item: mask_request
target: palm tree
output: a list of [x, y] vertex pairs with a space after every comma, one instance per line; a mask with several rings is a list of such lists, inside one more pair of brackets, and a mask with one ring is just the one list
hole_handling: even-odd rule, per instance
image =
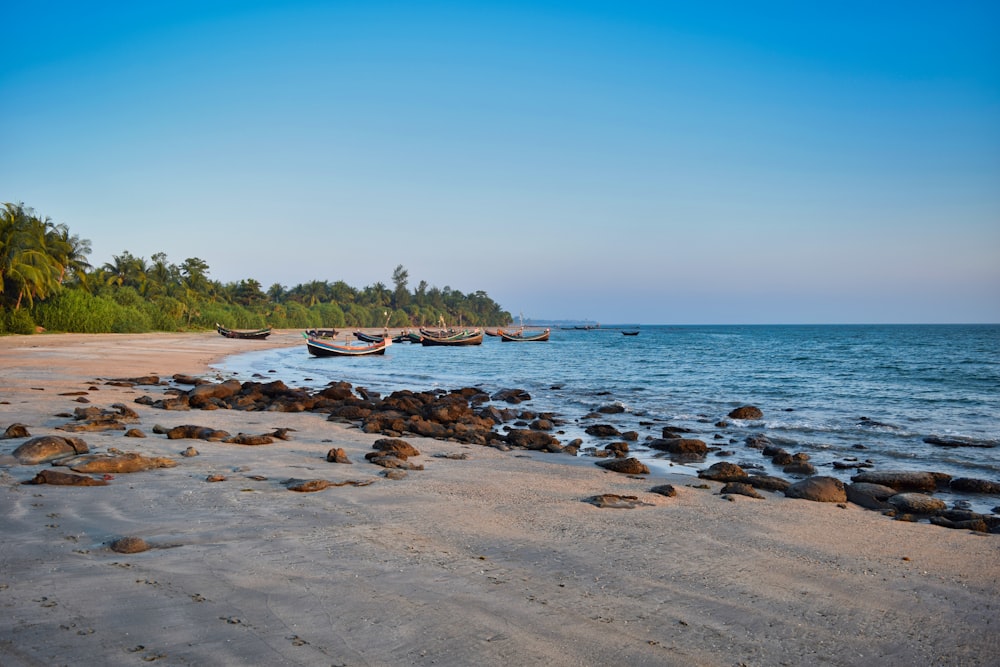
[[59, 283], [66, 281], [67, 273], [75, 280], [79, 280], [91, 266], [86, 257], [91, 253], [91, 242], [76, 235], [71, 235], [67, 225], [61, 223], [52, 225], [47, 235], [48, 239], [48, 246], [60, 268]]
[[107, 285], [128, 286], [135, 287], [140, 294], [144, 294], [146, 290], [147, 278], [149, 267], [145, 259], [134, 256], [127, 250], [120, 255], [112, 255], [112, 261], [103, 265], [102, 269], [109, 273], [107, 280]]
[[26, 209], [23, 204], [5, 203], [0, 213], [0, 294], [9, 295], [11, 291], [16, 292], [17, 298], [13, 308], [18, 311], [25, 297], [31, 305], [35, 298], [44, 298], [59, 287], [59, 265], [53, 257], [46, 252], [46, 232], [51, 223], [37, 218], [31, 209]]

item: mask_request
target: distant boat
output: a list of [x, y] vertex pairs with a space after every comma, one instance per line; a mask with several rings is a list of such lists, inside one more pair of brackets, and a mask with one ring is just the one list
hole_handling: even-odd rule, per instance
[[382, 355], [393, 342], [388, 337], [366, 345], [362, 344], [338, 344], [332, 341], [309, 336], [304, 333], [309, 353], [315, 356], [325, 357], [332, 356], [355, 356]]
[[498, 329], [497, 332], [503, 342], [541, 342], [548, 341], [550, 336], [550, 329], [547, 328], [542, 331], [536, 332], [527, 331], [522, 328], [516, 331], [508, 332], [502, 329]]
[[624, 331], [624, 329], [621, 333], [626, 336], [638, 336], [640, 332], [638, 330], [632, 331]]
[[236, 339], [261, 340], [266, 339], [271, 333], [271, 327], [256, 330], [248, 331], [232, 330], [221, 326], [220, 324], [216, 323], [217, 332], [224, 337]]

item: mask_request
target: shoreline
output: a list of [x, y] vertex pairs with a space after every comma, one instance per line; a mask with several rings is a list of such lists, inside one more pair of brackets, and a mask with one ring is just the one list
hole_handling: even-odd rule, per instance
[[[157, 410], [134, 402], [141, 395], [160, 396], [164, 387], [114, 387], [94, 381], [151, 374], [212, 376], [211, 365], [234, 353], [301, 344], [300, 332], [278, 331], [265, 341], [228, 340], [213, 332], [191, 334], [48, 334], [0, 338], [0, 430], [19, 421], [34, 435], [58, 435], [81, 396], [59, 395], [83, 391], [91, 406], [127, 405], [137, 412], [145, 438], [126, 438], [121, 431], [80, 434], [94, 452], [113, 448], [175, 459], [176, 467], [114, 476], [104, 488], [21, 485], [45, 467], [11, 464], [9, 454], [27, 438], [0, 441], [0, 488], [8, 515], [0, 552], [0, 600], [10, 620], [0, 630], [0, 662], [6, 665], [63, 664], [86, 654], [109, 664], [437, 664], [670, 665], [865, 664], [991, 664], [1000, 648], [993, 624], [1000, 587], [1000, 556], [995, 536], [889, 520], [870, 509], [788, 499], [765, 491], [766, 500], [719, 497], [720, 484], [674, 473], [631, 478], [561, 455], [495, 449], [405, 436], [422, 454], [413, 460], [425, 467], [396, 482], [363, 459], [377, 437], [309, 413]], [[191, 423], [250, 434], [290, 427], [290, 440], [254, 447], [193, 440], [169, 440], [151, 430]], [[373, 483], [298, 494], [279, 483], [292, 477]], [[603, 493], [635, 496], [642, 505], [630, 510], [595, 507], [585, 499]], [[135, 535], [155, 548], [129, 556], [109, 549], [112, 539]], [[333, 447], [343, 448], [353, 465], [328, 463], [324, 455]], [[666, 482], [678, 489], [673, 499], [648, 491]], [[200, 456], [178, 456], [190, 444]], [[465, 461], [436, 456], [466, 454]]]

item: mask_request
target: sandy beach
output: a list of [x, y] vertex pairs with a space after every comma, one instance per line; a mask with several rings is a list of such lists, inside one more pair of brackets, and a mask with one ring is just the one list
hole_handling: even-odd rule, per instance
[[[27, 437], [0, 440], [0, 665], [645, 665], [1000, 665], [1000, 536], [897, 521], [856, 506], [803, 501], [765, 492], [765, 500], [720, 497], [721, 484], [679, 475], [628, 476], [600, 469], [589, 459], [408, 437], [424, 467], [394, 481], [364, 458], [378, 437], [311, 413], [163, 410], [134, 402], [143, 395], [162, 399], [174, 373], [218, 379], [208, 366], [224, 356], [265, 347], [302, 345], [300, 331], [284, 331], [262, 342], [224, 339], [214, 332], [198, 334], [0, 336], [0, 433], [14, 422], [26, 425], [31, 436], [61, 435], [75, 407], [125, 404], [138, 413], [143, 439], [115, 430], [78, 434], [94, 453], [116, 449], [175, 460], [175, 467], [111, 475], [105, 487], [22, 485], [50, 464], [20, 465], [10, 455]], [[187, 424], [253, 434], [288, 428], [290, 438], [260, 447], [164, 437], [153, 430]], [[633, 509], [598, 508], [586, 499], [605, 493], [636, 496], [641, 504]], [[313, 493], [295, 493], [281, 483], [291, 478], [345, 483]], [[152, 548], [139, 554], [118, 553], [110, 543], [125, 536], [142, 537]], [[115, 386], [106, 380], [150, 375], [163, 377], [162, 385]], [[343, 448], [353, 465], [327, 462], [330, 448]], [[649, 492], [665, 482], [678, 489], [675, 498]], [[180, 456], [190, 446], [200, 455]]]

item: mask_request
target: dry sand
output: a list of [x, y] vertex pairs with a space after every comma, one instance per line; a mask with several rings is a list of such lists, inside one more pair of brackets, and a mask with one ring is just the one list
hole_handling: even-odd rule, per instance
[[[632, 665], [995, 665], [1000, 663], [1000, 543], [998, 537], [891, 520], [869, 510], [783, 498], [724, 500], [717, 485], [682, 476], [638, 479], [602, 470], [583, 458], [482, 448], [411, 437], [425, 469], [393, 482], [362, 458], [377, 437], [325, 421], [322, 415], [220, 411], [168, 412], [133, 403], [135, 397], [162, 395], [163, 387], [112, 387], [97, 379], [183, 373], [210, 376], [208, 364], [234, 352], [301, 343], [298, 332], [279, 332], [266, 342], [225, 340], [215, 334], [45, 335], [0, 338], [0, 432], [15, 421], [27, 424], [32, 436], [55, 434], [79, 402], [59, 394], [86, 390], [92, 406], [126, 403], [140, 414], [145, 439], [124, 437], [121, 431], [82, 435], [92, 450], [119, 449], [175, 458], [177, 467], [115, 476], [107, 486], [85, 488], [19, 484], [47, 466], [18, 466], [8, 456], [24, 439], [0, 440], [0, 665], [23, 665]], [[154, 425], [196, 424], [247, 434], [293, 427], [292, 440], [256, 447], [167, 438], [152, 433]], [[342, 486], [305, 494], [288, 491], [280, 482], [286, 478], [374, 481], [369, 487]], [[584, 501], [600, 492], [638, 496], [646, 505], [633, 509], [600, 509]], [[111, 551], [108, 543], [121, 536], [140, 536], [155, 548], [131, 556]], [[330, 447], [344, 447], [354, 465], [327, 463]], [[679, 489], [674, 499], [648, 492], [662, 482]], [[433, 457], [437, 453], [467, 453], [466, 460]], [[190, 459], [177, 454], [190, 445], [202, 453]]]

